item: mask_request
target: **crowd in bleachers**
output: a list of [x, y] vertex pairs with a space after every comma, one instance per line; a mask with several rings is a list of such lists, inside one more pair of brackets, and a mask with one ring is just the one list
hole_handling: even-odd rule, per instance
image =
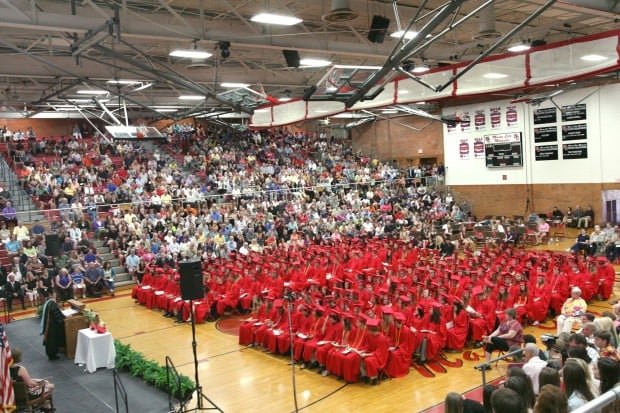
[[[256, 132], [171, 130], [170, 141], [151, 154], [139, 144], [113, 142], [102, 136], [91, 138], [78, 136], [41, 147], [27, 139], [8, 144], [26, 190], [45, 208], [52, 208], [50, 230], [63, 235], [62, 256], [48, 262], [59, 296], [64, 300], [74, 291], [97, 294], [109, 279], [90, 243], [95, 236], [105, 242], [136, 281], [132, 295], [140, 302], [185, 322], [194, 308], [196, 321], [213, 320], [230, 310], [250, 313], [252, 318], [241, 327], [240, 344], [261, 346], [272, 353], [292, 352], [301, 365], [356, 381], [360, 374], [374, 382], [383, 374], [394, 377], [407, 374], [412, 356], [419, 362], [437, 358], [444, 349], [461, 350], [467, 343], [480, 344], [484, 335], [490, 333], [508, 308], [515, 308], [520, 322], [538, 323], [555, 314], [573, 286], [580, 286], [586, 299], [609, 299], [611, 291], [605, 260], [561, 253], [531, 252], [518, 247], [512, 229], [500, 230], [496, 221], [483, 222], [493, 234], [481, 243], [476, 242], [476, 219], [467, 208], [455, 202], [450, 193], [427, 188], [418, 177], [428, 172], [421, 169], [406, 171], [359, 154], [343, 143], [324, 136], [279, 130]], [[202, 259], [206, 297], [191, 303], [180, 298], [178, 263], [191, 258]], [[38, 253], [27, 255], [20, 241], [6, 249], [22, 263], [39, 261], [45, 269], [44, 238], [29, 233]], [[427, 170], [441, 174], [440, 166]], [[294, 336], [290, 346], [289, 325]], [[176, 158], [170, 162], [163, 152]]]

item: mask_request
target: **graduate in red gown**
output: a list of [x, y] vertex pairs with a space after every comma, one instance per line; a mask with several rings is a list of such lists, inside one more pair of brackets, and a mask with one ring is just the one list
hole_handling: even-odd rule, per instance
[[331, 373], [339, 377], [343, 376], [342, 369], [343, 351], [351, 344], [356, 337], [357, 332], [359, 331], [358, 326], [353, 324], [357, 318], [352, 313], [344, 313], [342, 321], [342, 329], [340, 337], [338, 339], [331, 343], [331, 347], [327, 352], [324, 366], [319, 365], [319, 370], [323, 368], [322, 373], [323, 377], [327, 376]]
[[148, 290], [143, 290], [142, 298], [147, 309], [151, 309], [155, 307], [157, 302], [158, 296], [163, 295], [165, 286], [167, 282], [167, 278], [164, 274], [164, 270], [157, 268], [155, 274], [150, 283], [151, 288]]
[[392, 331], [392, 337], [390, 337], [391, 345], [389, 348], [389, 355], [387, 363], [385, 367], [385, 372], [388, 377], [403, 377], [408, 374], [412, 356], [414, 350], [413, 345], [413, 334], [408, 327], [404, 324], [405, 320], [404, 314], [400, 312], [395, 312], [393, 316], [394, 320], [394, 328]]
[[150, 284], [151, 284], [153, 276], [152, 269], [149, 267], [147, 267], [141, 283], [134, 286], [132, 290], [132, 298], [136, 300], [140, 303], [144, 303], [145, 301], [144, 295], [145, 291], [149, 291], [151, 288]]
[[570, 294], [570, 289], [568, 284], [568, 278], [560, 266], [553, 266], [552, 273], [547, 282], [550, 288], [550, 300], [549, 305], [554, 314], [560, 314], [562, 306]]
[[291, 340], [290, 333], [294, 335], [299, 331], [300, 327], [304, 326], [306, 323], [310, 313], [310, 309], [307, 305], [302, 303], [298, 305], [295, 311], [291, 315], [291, 331], [286, 330], [281, 332], [277, 339], [278, 350], [280, 354], [286, 354], [290, 349], [291, 344]]
[[475, 348], [482, 347], [482, 337], [489, 332], [488, 323], [487, 319], [491, 317], [495, 318], [494, 310], [486, 298], [484, 291], [480, 286], [474, 287], [472, 294], [474, 297], [472, 304], [473, 311], [468, 310], [469, 318], [469, 326], [472, 340], [476, 342]]
[[318, 355], [320, 349], [324, 347], [328, 347], [328, 343], [330, 343], [337, 339], [342, 330], [342, 325], [340, 321], [340, 315], [338, 310], [331, 309], [333, 310], [327, 310], [329, 316], [324, 318], [323, 325], [319, 335], [318, 335], [312, 340], [305, 343], [303, 355], [304, 361], [307, 367], [312, 368], [319, 367], [326, 362], [325, 361], [324, 352], [321, 356], [321, 361]]
[[442, 305], [436, 302], [432, 304], [432, 308], [428, 324], [424, 332], [427, 342], [425, 360], [436, 360], [439, 353], [446, 345], [447, 335], [447, 329], [445, 320], [442, 316], [441, 309]]
[[361, 357], [360, 353], [362, 348], [365, 343], [368, 334], [364, 319], [358, 319], [355, 332], [351, 334], [348, 346], [333, 354], [333, 357], [327, 361], [327, 368], [339, 377], [342, 376], [346, 383], [353, 383], [357, 381], [360, 374], [361, 362]]
[[353, 319], [353, 315], [345, 312], [346, 313], [338, 314], [338, 319], [342, 318], [342, 321], [338, 321], [334, 320], [329, 329], [323, 338], [323, 344], [317, 344], [315, 356], [319, 369], [318, 373], [322, 373], [325, 371], [327, 360], [329, 353], [337, 349], [337, 345], [340, 344], [344, 333], [345, 325], [348, 324], [349, 333], [351, 325], [349, 321]]
[[269, 297], [264, 303], [258, 296], [254, 303], [252, 311], [250, 315], [239, 327], [239, 345], [252, 346], [255, 344], [255, 332], [258, 327], [264, 324], [268, 314], [272, 311], [273, 303], [273, 297]]
[[222, 295], [216, 304], [216, 308], [218, 316], [222, 316], [227, 309], [232, 309], [236, 308], [239, 302], [240, 294], [240, 288], [239, 281], [241, 278], [237, 272], [233, 272], [228, 276], [228, 280], [224, 284]]
[[600, 256], [596, 258], [597, 265], [598, 264], [596, 273], [599, 281], [598, 298], [603, 300], [608, 301], [613, 291], [613, 287], [615, 280], [615, 271], [612, 265], [609, 264], [609, 260], [605, 256]]
[[469, 328], [469, 317], [463, 307], [462, 303], [455, 300], [453, 304], [453, 321], [451, 326], [447, 329], [446, 347], [453, 351], [459, 351], [463, 349], [465, 345]]
[[531, 296], [528, 305], [528, 316], [531, 321], [533, 321], [533, 325], [537, 325], [541, 322], [545, 320], [549, 308], [549, 304], [551, 297], [549, 286], [546, 282], [545, 273], [543, 272], [538, 272], [537, 276], [537, 280], [531, 291]]
[[366, 341], [360, 353], [362, 359], [361, 370], [362, 376], [366, 377], [373, 385], [377, 384], [379, 374], [386, 366], [389, 354], [389, 347], [388, 340], [383, 333], [380, 332], [380, 319], [368, 319], [366, 323], [369, 332], [366, 337]]
[[527, 315], [528, 307], [528, 289], [526, 283], [520, 283], [519, 286], [518, 294], [514, 300], [514, 308], [517, 314], [517, 319], [521, 325], [523, 322], [523, 318]]

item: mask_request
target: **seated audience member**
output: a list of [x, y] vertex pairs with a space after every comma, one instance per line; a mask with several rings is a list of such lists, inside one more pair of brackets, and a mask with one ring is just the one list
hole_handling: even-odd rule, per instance
[[564, 392], [567, 398], [569, 412], [584, 405], [595, 398], [596, 396], [592, 391], [586, 380], [586, 371], [576, 359], [569, 358], [566, 361], [562, 370]]
[[[615, 360], [603, 357], [598, 360], [597, 367], [594, 371], [595, 380], [596, 379], [600, 381], [600, 393], [601, 395], [615, 388], [620, 380], [620, 364]], [[620, 402], [616, 401], [615, 402], [602, 409], [602, 413], [616, 413], [620, 407]]]
[[548, 238], [550, 227], [548, 223], [543, 219], [539, 219], [537, 225], [536, 240], [536, 244], [538, 245], [542, 244], [545, 238]]
[[594, 212], [591, 205], [589, 205], [583, 213], [581, 217], [577, 220], [577, 227], [580, 228], [583, 224], [583, 228], [588, 228], [594, 221]]
[[84, 274], [84, 281], [86, 286], [87, 294], [90, 296], [96, 296], [100, 295], [104, 285], [103, 272], [95, 262], [91, 262], [88, 266]]
[[569, 336], [568, 346], [573, 347], [579, 347], [583, 348], [586, 352], [591, 361], [589, 362], [594, 365], [599, 357], [599, 353], [594, 347], [594, 343], [590, 344], [586, 338], [583, 334], [574, 333]]
[[[546, 385], [553, 385], [559, 388], [561, 387], [561, 380], [560, 375], [557, 369], [552, 367], [545, 367], [540, 371], [539, 378], [539, 389], [541, 390]], [[539, 390], [539, 398], [541, 393]]]
[[547, 384], [542, 386], [534, 408], [534, 413], [568, 413], [568, 402], [560, 386], [551, 384]]
[[575, 243], [567, 250], [576, 254], [582, 251], [588, 254], [590, 242], [589, 244], [590, 238], [586, 231], [586, 228], [580, 230], [580, 232], [577, 237]]
[[15, 208], [12, 205], [11, 201], [6, 201], [4, 208], [2, 208], [1, 213], [2, 218], [8, 227], [10, 225], [16, 226], [18, 222]]
[[451, 392], [446, 395], [444, 403], [444, 413], [482, 413], [483, 409], [482, 404], [476, 401], [465, 398], [462, 394]]
[[55, 386], [47, 380], [31, 378], [27, 369], [19, 364], [22, 360], [22, 354], [21, 350], [14, 348], [11, 352], [13, 359], [13, 365], [9, 367], [11, 379], [15, 381], [20, 381], [24, 383], [27, 389], [29, 399], [30, 398], [37, 398], [41, 396], [48, 399], [43, 403], [42, 412], [49, 412], [53, 411], [51, 408], [51, 403], [49, 399], [54, 390]]
[[[517, 317], [516, 310], [510, 308], [505, 311], [505, 319], [496, 330], [487, 336], [483, 336], [483, 341], [485, 344], [485, 357], [486, 361], [490, 361], [492, 352], [496, 350], [508, 351], [513, 346], [521, 346], [523, 328], [516, 318]], [[488, 364], [483, 367], [490, 370], [491, 366]]]
[[558, 206], [554, 206], [551, 214], [553, 222], [557, 225], [563, 221], [564, 215], [557, 207]]
[[67, 269], [63, 267], [56, 276], [55, 284], [57, 297], [59, 302], [64, 302], [68, 300], [73, 298], [73, 294], [72, 279]]
[[562, 311], [557, 320], [557, 333], [558, 335], [563, 332], [570, 333], [575, 323], [579, 323], [581, 319], [579, 318], [587, 311], [587, 303], [581, 297], [581, 290], [578, 286], [571, 289], [571, 295], [562, 306]]
[[613, 233], [608, 235], [606, 240], [604, 249], [605, 255], [610, 262], [614, 262], [619, 255], [620, 247], [620, 226], [616, 225], [614, 228]]
[[21, 242], [23, 243], [25, 241], [30, 240], [30, 232], [27, 227], [26, 228], [21, 220], [14, 228], [13, 231], [13, 235], [15, 235], [16, 239]]
[[616, 361], [616, 362], [620, 361], [619, 353], [617, 349], [611, 345], [611, 334], [607, 331], [597, 331], [594, 335], [595, 344], [599, 351], [599, 357], [605, 357], [610, 358]]
[[524, 398], [520, 394], [509, 388], [500, 388], [493, 392], [491, 398], [491, 403], [494, 412], [528, 413], [528, 410]]
[[116, 272], [109, 261], [104, 262], [102, 269], [104, 281], [106, 287], [110, 293], [111, 297], [115, 295], [114, 289], [115, 283]]
[[540, 351], [536, 344], [532, 343], [527, 343], [523, 351], [523, 359], [525, 363], [522, 367], [525, 373], [529, 376], [531, 380], [534, 393], [537, 394], [539, 393], [539, 375], [542, 369], [547, 366], [547, 362], [540, 359], [539, 355]]
[[594, 225], [594, 231], [591, 233], [589, 238], [588, 255], [593, 256], [597, 255], [604, 251], [604, 246], [606, 238], [606, 234], [602, 231], [599, 225]]
[[15, 276], [12, 272], [8, 276], [8, 281], [4, 286], [4, 290], [6, 301], [7, 308], [10, 313], [12, 310], [13, 299], [19, 299], [23, 310], [25, 310], [25, 304], [24, 291], [20, 282], [15, 280]]

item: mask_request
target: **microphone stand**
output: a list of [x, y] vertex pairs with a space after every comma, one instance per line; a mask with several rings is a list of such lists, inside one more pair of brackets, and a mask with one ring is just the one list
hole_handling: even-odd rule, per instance
[[[197, 406], [193, 409], [185, 410], [185, 412], [197, 412], [209, 410], [216, 410], [222, 413], [224, 412], [204, 394], [202, 390], [202, 386], [200, 385], [199, 380], [197, 352], [197, 345], [195, 329], [195, 314], [193, 302], [195, 300], [190, 300], [190, 309], [192, 333], [192, 345], [194, 364], [195, 381], [196, 387], [197, 402]], [[204, 401], [208, 402], [211, 407], [204, 407]]]
[[292, 323], [291, 316], [293, 304], [290, 296], [285, 295], [284, 299], [288, 301], [288, 309], [287, 314], [290, 345], [290, 352], [292, 375], [292, 381], [294, 404], [295, 408], [293, 412], [298, 413], [299, 411], [297, 396], [296, 381], [296, 375], [294, 355], [293, 346], [293, 340]]

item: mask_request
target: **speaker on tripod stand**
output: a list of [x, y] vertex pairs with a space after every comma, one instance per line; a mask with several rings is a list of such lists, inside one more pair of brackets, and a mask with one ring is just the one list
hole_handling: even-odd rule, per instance
[[[178, 413], [207, 411], [208, 410], [215, 410], [223, 413], [223, 411], [216, 405], [204, 394], [199, 381], [197, 350], [197, 345], [195, 329], [195, 315], [193, 301], [204, 298], [204, 288], [202, 270], [202, 262], [198, 260], [184, 261], [179, 263], [181, 295], [182, 299], [190, 301], [190, 308], [192, 332], [192, 346], [194, 362], [194, 367], [197, 401], [197, 405], [194, 409], [185, 410], [185, 404], [182, 402]], [[205, 408], [205, 402], [209, 404]]]

